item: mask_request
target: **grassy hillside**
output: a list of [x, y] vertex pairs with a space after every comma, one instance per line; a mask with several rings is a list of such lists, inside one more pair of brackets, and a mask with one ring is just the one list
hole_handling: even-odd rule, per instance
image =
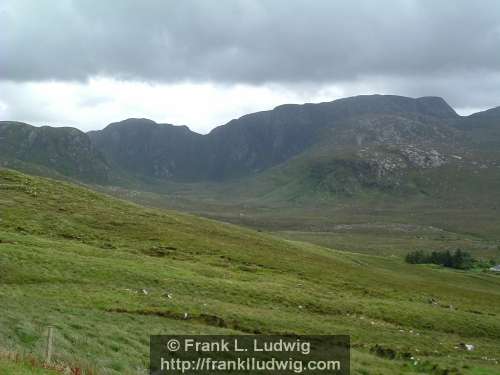
[[[407, 265], [398, 257], [384, 257], [342, 252], [295, 241], [287, 241], [271, 235], [174, 212], [145, 208], [62, 182], [25, 175], [8, 170], [0, 170], [0, 347], [41, 356], [47, 325], [55, 326], [55, 351], [57, 360], [89, 366], [107, 374], [137, 373], [137, 369], [147, 367], [148, 335], [182, 333], [275, 333], [348, 334], [352, 336], [353, 374], [497, 374], [500, 370], [498, 351], [500, 344], [500, 276], [487, 273], [457, 271], [430, 266]], [[374, 353], [376, 345], [395, 351], [396, 359], [390, 359]], [[458, 347], [459, 343], [473, 343], [477, 348], [470, 353]]]

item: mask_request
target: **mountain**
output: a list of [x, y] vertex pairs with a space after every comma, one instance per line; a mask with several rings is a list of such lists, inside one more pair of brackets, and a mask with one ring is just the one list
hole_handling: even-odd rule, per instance
[[50, 175], [60, 175], [91, 183], [107, 183], [109, 176], [109, 167], [104, 158], [94, 146], [87, 135], [77, 129], [67, 127], [55, 128], [46, 126], [40, 127], [35, 127], [24, 123], [7, 121], [0, 121], [0, 163], [4, 166]]
[[443, 99], [435, 97], [427, 97], [415, 99], [388, 95], [372, 95], [341, 99], [329, 103], [294, 105], [283, 105], [271, 110], [247, 115], [216, 128], [206, 136], [191, 132], [188, 128], [156, 123], [143, 119], [131, 119], [112, 124], [102, 130], [89, 133], [94, 145], [105, 154], [111, 164], [133, 174], [148, 178], [179, 180], [225, 180], [254, 174], [286, 161], [327, 138], [334, 143], [341, 144], [345, 141], [354, 139], [360, 144], [377, 142], [388, 143], [450, 139], [451, 132], [448, 123], [459, 117]]
[[[187, 127], [156, 123], [147, 119], [130, 119], [110, 124], [103, 129], [86, 134], [70, 128], [35, 128], [25, 124], [8, 122], [2, 123], [2, 152], [0, 159], [8, 165], [35, 173], [47, 174], [51, 171], [87, 182], [146, 190], [165, 191], [177, 184], [176, 192], [189, 191], [213, 197], [213, 184], [224, 186], [222, 200], [229, 196], [254, 197], [258, 195], [279, 200], [302, 199], [313, 201], [343, 195], [352, 197], [372, 192], [401, 196], [418, 195], [449, 197], [456, 193], [455, 180], [459, 177], [470, 182], [486, 172], [493, 176], [498, 175], [500, 132], [498, 108], [465, 117], [460, 116], [440, 97], [409, 98], [391, 95], [364, 95], [317, 104], [283, 105], [271, 110], [246, 115], [214, 129], [207, 135], [196, 134]], [[435, 181], [435, 170], [446, 173], [451, 191], [437, 191], [429, 181]], [[497, 189], [496, 176], [485, 185]], [[475, 193], [470, 185], [467, 189], [474, 198]]]
[[495, 151], [500, 150], [500, 107], [496, 107], [485, 111], [479, 112], [463, 118], [458, 121], [456, 126], [466, 133], [467, 137], [471, 139], [478, 147], [484, 150]]
[[[371, 95], [341, 99], [328, 103], [280, 106], [272, 110], [247, 115], [215, 129], [205, 136], [184, 130], [182, 137], [174, 137], [173, 132], [143, 136], [140, 140], [131, 136], [122, 146], [124, 150], [140, 147], [145, 138], [148, 147], [140, 149], [150, 157], [144, 166], [136, 166], [134, 178], [144, 181], [145, 185], [121, 190], [106, 190], [110, 193], [151, 205], [184, 210], [205, 216], [257, 228], [272, 228], [277, 231], [331, 231], [333, 221], [337, 225], [363, 224], [369, 226], [376, 222], [380, 225], [431, 225], [460, 235], [471, 232], [481, 238], [500, 239], [498, 212], [500, 197], [500, 133], [495, 110], [464, 117], [457, 115], [443, 99], [435, 97], [411, 98], [387, 95]], [[183, 145], [179, 150], [189, 149], [195, 141], [196, 168], [174, 171], [167, 176], [155, 173], [171, 158], [173, 147], [166, 144]], [[344, 240], [342, 247], [360, 251], [360, 245]], [[131, 160], [113, 164], [127, 173]], [[106, 129], [90, 135], [95, 143], [104, 136]], [[336, 232], [327, 242], [336, 244], [341, 236]], [[484, 245], [487, 255], [498, 246]], [[115, 131], [123, 134], [123, 124], [117, 123]], [[380, 242], [392, 241], [393, 233], [388, 231], [386, 240]], [[107, 141], [97, 146], [105, 153]], [[112, 154], [108, 154], [110, 163], [117, 158]], [[437, 245], [441, 250], [444, 245], [438, 240]], [[170, 129], [170, 125], [154, 125]]]
[[204, 151], [203, 136], [191, 131], [185, 126], [175, 126], [168, 124], [159, 124], [147, 119], [130, 119], [111, 124], [101, 131], [90, 131], [88, 135], [95, 147], [100, 150], [112, 166], [132, 175], [145, 178], [168, 179], [172, 178], [183, 179], [189, 179], [195, 176], [203, 176], [204, 157], [206, 153]]

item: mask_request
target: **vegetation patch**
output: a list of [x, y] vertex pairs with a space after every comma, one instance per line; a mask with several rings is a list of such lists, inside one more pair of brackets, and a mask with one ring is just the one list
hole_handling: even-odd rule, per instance
[[420, 250], [406, 254], [405, 262], [412, 264], [434, 264], [446, 267], [464, 270], [472, 269], [474, 267], [486, 269], [496, 264], [495, 261], [486, 262], [480, 261], [472, 257], [470, 253], [458, 249], [453, 252], [448, 251], [440, 252], [435, 252], [428, 253]]

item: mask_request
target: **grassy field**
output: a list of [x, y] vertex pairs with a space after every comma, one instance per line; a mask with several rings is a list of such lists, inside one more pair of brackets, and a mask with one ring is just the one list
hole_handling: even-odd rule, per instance
[[[134, 374], [147, 367], [149, 334], [291, 333], [304, 334], [350, 334], [352, 339], [352, 374], [458, 374], [491, 375], [499, 373], [500, 319], [500, 277], [491, 273], [458, 271], [431, 266], [406, 265], [399, 256], [382, 256], [340, 251], [303, 242], [175, 212], [143, 207], [62, 182], [30, 176], [7, 170], [0, 171], [0, 347], [41, 357], [47, 326], [55, 326], [55, 360], [93, 368], [104, 374]], [[394, 352], [395, 360], [373, 352], [377, 345]], [[468, 352], [459, 347], [460, 342], [475, 344], [475, 351]], [[0, 369], [14, 367], [0, 360]]]

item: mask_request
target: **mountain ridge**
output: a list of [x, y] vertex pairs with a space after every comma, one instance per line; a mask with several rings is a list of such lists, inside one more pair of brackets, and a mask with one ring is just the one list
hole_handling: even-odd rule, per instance
[[[314, 155], [314, 148], [323, 147], [332, 158], [327, 170], [335, 169], [335, 165], [348, 165], [357, 166], [363, 158], [377, 169], [369, 171], [371, 176], [380, 175], [391, 163], [413, 168], [442, 165], [441, 160], [453, 154], [464, 154], [466, 149], [476, 151], [486, 145], [493, 150], [500, 141], [500, 126], [496, 127], [496, 115], [498, 108], [468, 116], [459, 116], [443, 98], [432, 96], [413, 98], [391, 95], [362, 95], [320, 103], [290, 104], [280, 105], [271, 110], [247, 114], [215, 128], [207, 134], [199, 134], [182, 125], [162, 124], [146, 118], [131, 118], [110, 124], [102, 129], [85, 133], [69, 128], [36, 128], [26, 124], [18, 126], [19, 134], [7, 137], [0, 132], [0, 144], [5, 164], [24, 169], [24, 162], [55, 170], [64, 175], [90, 183], [128, 185], [134, 182], [159, 185], [171, 181], [175, 182], [232, 181], [257, 175], [273, 167], [286, 163], [304, 153]], [[48, 143], [59, 147], [49, 147], [57, 157], [32, 154], [15, 145], [29, 144], [30, 134], [53, 132], [55, 138]], [[92, 178], [84, 174], [78, 160], [71, 156], [72, 152], [87, 163], [85, 171], [98, 177]], [[81, 139], [77, 154], [72, 147], [71, 138]], [[2, 122], [3, 129], [20, 123]], [[369, 178], [368, 185], [378, 186], [380, 181], [374, 184]], [[482, 127], [470, 125], [475, 123], [487, 124]], [[58, 163], [68, 153], [68, 160]], [[359, 169], [350, 172], [359, 175]], [[12, 164], [12, 160], [21, 162]]]
[[[441, 97], [424, 97], [415, 99], [391, 95], [365, 95], [316, 104], [308, 103], [300, 105], [289, 104], [278, 106], [271, 110], [248, 114], [215, 128], [206, 135], [199, 135], [185, 126], [183, 135], [173, 135], [174, 130], [178, 127], [167, 124], [170, 130], [163, 129], [162, 135], [157, 133], [150, 120], [130, 119], [110, 125], [102, 130], [89, 133], [96, 147], [106, 154], [111, 163], [126, 170], [130, 165], [136, 174], [139, 170], [148, 171], [146, 178], [177, 178], [191, 180], [201, 179], [210, 180], [224, 180], [254, 174], [281, 163], [300, 153], [320, 141], [324, 136], [324, 132], [355, 116], [381, 116], [385, 114], [399, 114], [402, 122], [414, 117], [429, 118], [445, 122], [461, 118]], [[122, 145], [122, 152], [115, 154], [108, 151], [114, 149], [115, 142], [110, 140], [121, 138], [115, 132], [128, 133], [133, 126], [137, 127], [147, 125], [169, 147], [156, 144], [161, 140], [148, 141], [152, 134], [139, 134], [130, 141]], [[146, 143], [153, 149], [143, 149], [147, 162], [142, 167], [135, 165], [138, 147]], [[185, 149], [194, 151], [194, 158], [185, 155]], [[172, 136], [177, 136], [175, 143], [181, 150], [170, 144]], [[194, 172], [190, 175], [184, 171], [190, 167]], [[181, 162], [189, 158], [187, 165]]]

